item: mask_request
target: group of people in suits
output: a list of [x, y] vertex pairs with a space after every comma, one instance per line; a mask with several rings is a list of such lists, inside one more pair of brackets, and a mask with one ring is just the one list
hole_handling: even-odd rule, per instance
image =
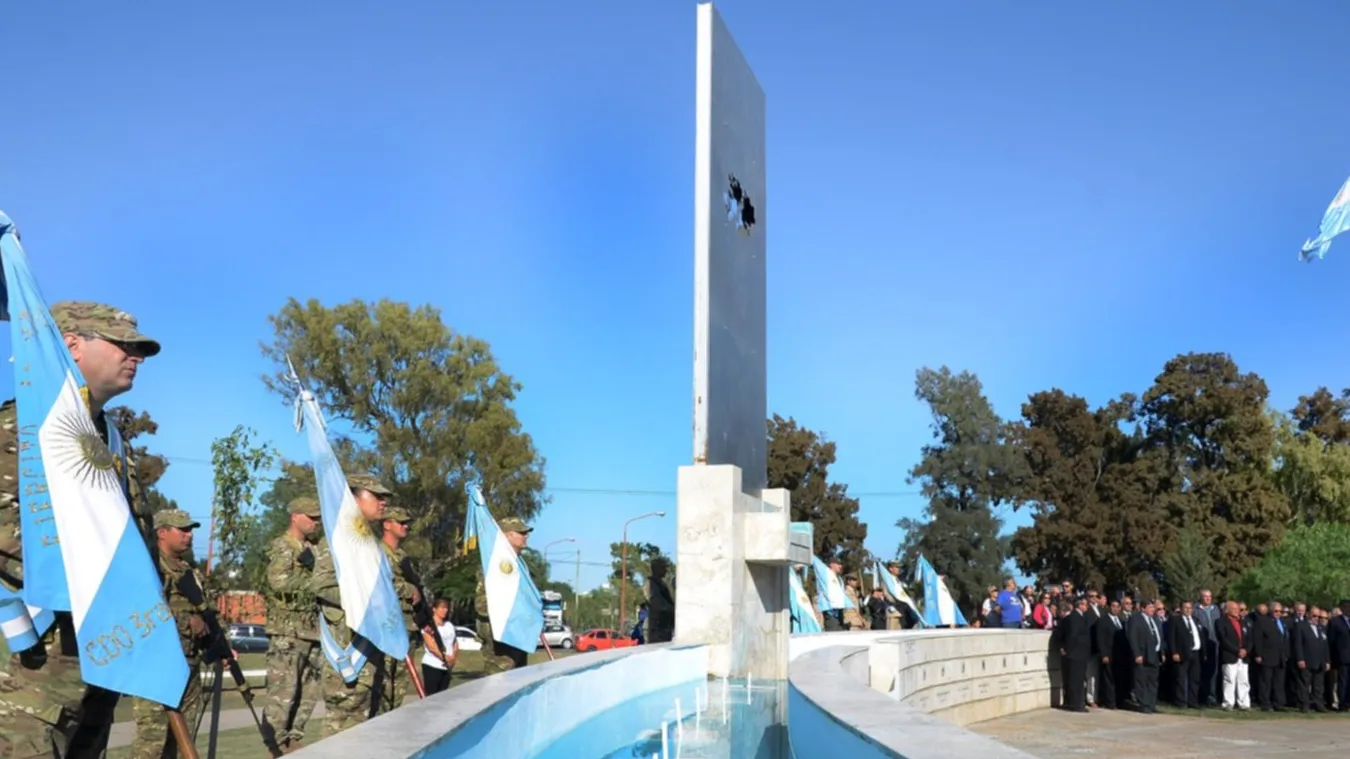
[[1304, 604], [1260, 603], [1251, 612], [1238, 600], [1214, 605], [1211, 591], [1202, 591], [1197, 602], [1185, 601], [1170, 608], [1160, 599], [1137, 601], [1129, 594], [1110, 600], [1090, 589], [1081, 594], [1063, 593], [1048, 625], [1027, 625], [1052, 629], [1051, 647], [1060, 657], [1064, 709], [1084, 713], [1091, 707], [1131, 707], [1143, 713], [1155, 713], [1160, 696], [1180, 708], [1250, 709], [1253, 703], [1262, 710], [1347, 711], [1350, 704], [1350, 600], [1330, 610]]

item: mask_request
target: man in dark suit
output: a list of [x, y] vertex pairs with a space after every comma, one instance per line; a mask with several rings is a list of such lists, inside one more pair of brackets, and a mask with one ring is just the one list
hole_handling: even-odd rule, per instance
[[1295, 691], [1300, 711], [1306, 713], [1311, 709], [1324, 712], [1324, 695], [1323, 691], [1324, 675], [1329, 668], [1328, 651], [1324, 635], [1317, 619], [1320, 615], [1320, 609], [1314, 605], [1311, 615], [1296, 621], [1291, 639], [1291, 653], [1297, 677]]
[[1262, 711], [1281, 710], [1285, 709], [1285, 672], [1289, 656], [1288, 628], [1284, 623], [1282, 606], [1278, 603], [1272, 603], [1268, 614], [1258, 615], [1252, 650], [1254, 660], [1259, 668], [1257, 703]]
[[1156, 713], [1159, 668], [1161, 664], [1162, 648], [1163, 644], [1161, 632], [1158, 628], [1153, 601], [1146, 602], [1140, 612], [1130, 617], [1127, 633], [1129, 644], [1134, 663], [1134, 694], [1141, 712], [1148, 714]]
[[1115, 675], [1116, 665], [1115, 660], [1116, 634], [1123, 630], [1123, 624], [1120, 619], [1120, 601], [1111, 600], [1106, 613], [1102, 614], [1093, 624], [1094, 651], [1093, 655], [1099, 663], [1099, 677], [1097, 703], [1103, 708], [1112, 709], [1117, 708], [1117, 684]]
[[1226, 605], [1226, 615], [1215, 624], [1215, 634], [1219, 647], [1219, 657], [1221, 672], [1221, 707], [1226, 710], [1234, 708], [1244, 711], [1250, 707], [1250, 694], [1248, 674], [1248, 664], [1250, 635], [1237, 602], [1229, 601]]
[[1201, 590], [1199, 601], [1194, 607], [1193, 615], [1201, 631], [1203, 646], [1200, 697], [1204, 706], [1215, 706], [1219, 704], [1222, 683], [1218, 653], [1218, 642], [1215, 624], [1223, 619], [1225, 615], [1224, 610], [1213, 603], [1213, 595], [1209, 589]]
[[1174, 678], [1173, 702], [1177, 708], [1199, 709], [1201, 667], [1203, 654], [1203, 641], [1201, 631], [1193, 616], [1193, 604], [1184, 600], [1178, 614], [1174, 615], [1168, 627]]
[[1062, 670], [1065, 698], [1064, 705], [1066, 710], [1076, 712], [1086, 712], [1086, 687], [1087, 663], [1091, 656], [1092, 637], [1091, 632], [1091, 621], [1088, 616], [1088, 602], [1086, 598], [1081, 597], [1077, 599], [1075, 609], [1063, 618], [1061, 625], [1060, 650], [1062, 658]]
[[1332, 665], [1337, 668], [1338, 679], [1337, 683], [1338, 711], [1350, 711], [1350, 600], [1340, 602], [1341, 615], [1331, 619], [1327, 627], [1327, 637], [1330, 648]]

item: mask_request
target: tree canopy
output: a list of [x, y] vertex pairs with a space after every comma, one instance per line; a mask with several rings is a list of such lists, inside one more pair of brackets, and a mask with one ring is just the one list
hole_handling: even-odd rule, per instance
[[812, 522], [815, 554], [823, 557], [838, 558], [850, 572], [860, 569], [869, 555], [864, 545], [868, 528], [858, 520], [859, 501], [847, 495], [848, 485], [830, 481], [828, 468], [836, 462], [836, 445], [822, 435], [801, 426], [792, 418], [785, 419], [776, 414], [768, 422], [767, 465], [768, 488], [782, 488], [790, 491], [791, 520]]
[[158, 423], [145, 411], [137, 412], [126, 406], [107, 408], [106, 414], [110, 422], [118, 429], [127, 448], [128, 457], [135, 469], [137, 479], [142, 491], [146, 510], [151, 513], [170, 508], [178, 508], [176, 502], [166, 498], [156, 486], [167, 470], [169, 463], [163, 456], [151, 453], [143, 443], [145, 438], [153, 436], [158, 432]]
[[266, 386], [290, 404], [296, 393], [287, 368], [288, 357], [316, 396], [327, 419], [345, 421], [352, 433], [334, 442], [343, 463], [378, 474], [394, 493], [392, 502], [408, 510], [414, 519], [407, 551], [427, 563], [424, 573], [456, 557], [467, 506], [466, 485], [478, 481], [493, 515], [532, 519], [546, 503], [544, 461], [511, 408], [522, 386], [500, 368], [485, 341], [456, 332], [444, 324], [437, 308], [384, 300], [372, 303], [358, 300], [332, 307], [290, 299], [270, 320], [275, 337], [261, 349], [277, 370], [262, 378]]

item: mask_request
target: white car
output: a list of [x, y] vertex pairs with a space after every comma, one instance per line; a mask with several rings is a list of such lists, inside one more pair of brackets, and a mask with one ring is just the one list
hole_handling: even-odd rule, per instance
[[458, 646], [461, 651], [481, 651], [483, 647], [483, 643], [475, 631], [465, 627], [457, 626], [455, 629]]
[[575, 645], [575, 638], [572, 629], [566, 625], [554, 625], [550, 624], [545, 626], [543, 633], [543, 637], [549, 647], [556, 647], [564, 649], [572, 649]]

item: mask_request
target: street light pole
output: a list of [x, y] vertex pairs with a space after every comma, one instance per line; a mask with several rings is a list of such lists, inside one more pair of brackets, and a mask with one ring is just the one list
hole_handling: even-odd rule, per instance
[[621, 635], [625, 635], [627, 568], [626, 551], [628, 543], [627, 538], [628, 526], [633, 522], [653, 516], [662, 517], [666, 515], [666, 511], [655, 511], [632, 518], [626, 521], [624, 525], [621, 547], [621, 578], [619, 604], [619, 622], [617, 631]]
[[[550, 547], [562, 543], [575, 543], [576, 538], [572, 537], [568, 537], [549, 542], [542, 548], [542, 555], [546, 565], [547, 562], [548, 551]], [[552, 579], [551, 578], [545, 578], [546, 581]]]

